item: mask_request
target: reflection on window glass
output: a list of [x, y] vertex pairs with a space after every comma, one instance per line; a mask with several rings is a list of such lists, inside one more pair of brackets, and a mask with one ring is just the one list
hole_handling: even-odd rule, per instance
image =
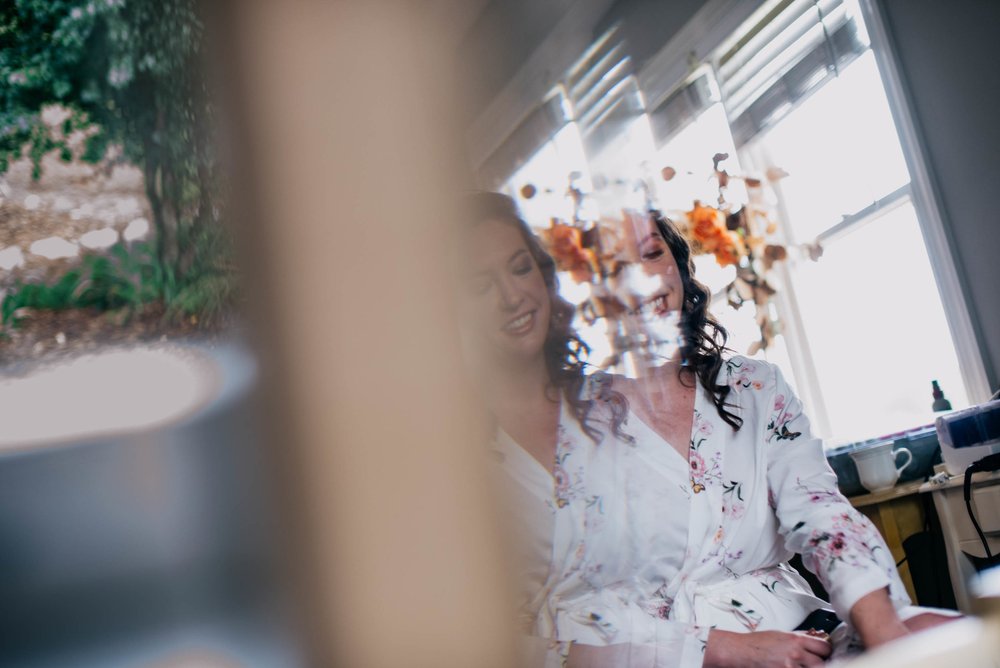
[[509, 195], [515, 198], [527, 222], [535, 228], [547, 227], [552, 217], [568, 220], [573, 220], [573, 202], [567, 195], [570, 173], [577, 172], [580, 176], [576, 185], [589, 193], [591, 189], [588, 167], [577, 123], [568, 123], [548, 142], [540, 149], [516, 172], [509, 178], [503, 189]]
[[[722, 102], [711, 105], [657, 148], [645, 114], [621, 128], [619, 139], [605, 144], [598, 155], [588, 155], [576, 124], [568, 124], [507, 182], [506, 191], [515, 196], [529, 223], [538, 231], [549, 229], [552, 220], [573, 221], [575, 201], [566, 195], [571, 171], [580, 173], [576, 184], [584, 192], [581, 231], [595, 221], [621, 218], [623, 208], [641, 210], [647, 201], [682, 222], [695, 201], [716, 205], [720, 191], [711, 169], [714, 154], [730, 154], [723, 167], [732, 175], [742, 175], [750, 165], [757, 175], [775, 165], [790, 174], [765, 196], [780, 208], [779, 232], [793, 244], [809, 243], [832, 226], [908, 184], [909, 177], [873, 55], [862, 55], [738, 155]], [[932, 378], [941, 381], [956, 407], [967, 403], [953, 347], [913, 207], [905, 195], [900, 207], [873, 220], [862, 221], [826, 243], [826, 255], [813, 263], [804, 248], [790, 245], [788, 266], [767, 278], [780, 293], [785, 307], [779, 312], [775, 302], [763, 306], [779, 325], [768, 349], [755, 354], [778, 363], [803, 386], [818, 427], [833, 445], [847, 440], [862, 439], [930, 422], [929, 389]], [[722, 267], [710, 253], [694, 256], [697, 276], [712, 293], [711, 313], [729, 331], [729, 348], [745, 354], [763, 336], [753, 301], [734, 309], [725, 291], [737, 276], [735, 265]], [[574, 321], [597, 366], [614, 361], [615, 331], [605, 318], [586, 318], [579, 312]], [[592, 286], [569, 272], [560, 272], [561, 295], [580, 308], [593, 296]], [[733, 211], [748, 201], [748, 190], [735, 178], [724, 194]], [[854, 369], [866, 369], [882, 382], [858, 381]], [[906, 343], [889, 345], [898, 330], [908, 332]], [[850, 314], [841, 307], [845, 293], [853, 296]], [[660, 177], [665, 166], [674, 170], [671, 180]], [[524, 197], [523, 186], [533, 185], [533, 197]], [[889, 264], [895, 273], [885, 276]]]
[[[717, 197], [716, 183], [708, 178], [712, 164], [712, 157], [717, 153], [728, 153], [731, 159], [726, 164], [728, 169], [738, 171], [738, 162], [724, 107], [721, 103], [716, 103], [704, 111], [691, 123], [671, 137], [656, 153], [656, 164], [661, 167], [671, 166], [677, 174], [668, 182], [658, 178], [657, 194], [663, 208], [670, 210], [685, 210], [690, 208], [693, 201], [714, 202]], [[738, 195], [739, 184], [734, 182], [730, 196]]]
[[794, 272], [798, 304], [833, 432], [839, 440], [864, 439], [932, 422], [931, 380], [938, 379], [956, 409], [968, 405], [954, 349], [913, 206], [906, 204], [829, 245], [820, 263], [800, 262]]
[[[813, 385], [809, 393], [820, 429], [829, 440], [827, 446], [874, 437], [932, 422], [930, 380], [940, 380], [956, 408], [967, 402], [955, 352], [915, 212], [906, 195], [900, 206], [857, 221], [826, 243], [823, 257], [816, 263], [797, 257], [788, 265], [788, 277], [794, 288], [794, 305], [782, 316], [800, 327], [790, 344], [814, 374], [795, 369], [798, 382]], [[790, 174], [777, 186], [789, 239], [803, 244], [909, 183], [909, 176], [874, 57], [868, 51], [749, 146], [745, 154], [764, 166], [779, 166]]]
[[811, 241], [821, 232], [840, 221], [842, 216], [855, 213], [907, 183], [909, 176], [873, 55], [870, 50], [845, 69], [840, 76], [825, 85], [766, 134], [763, 143], [769, 162], [786, 170], [791, 175], [781, 183], [783, 199], [797, 242]]
[[[675, 171], [669, 182], [657, 177], [653, 180], [659, 205], [668, 215], [678, 216], [691, 209], [695, 200], [715, 205], [718, 197], [718, 184], [711, 176], [712, 159], [715, 154], [724, 153], [731, 157], [724, 163], [725, 168], [734, 174], [742, 173], [723, 104], [717, 102], [699, 114], [693, 121], [672, 136], [656, 153], [654, 164], [660, 168], [669, 167]], [[736, 268], [732, 266], [721, 267], [711, 254], [695, 256], [696, 276], [717, 297], [712, 303], [711, 312], [729, 333], [729, 347], [744, 355], [753, 343], [760, 339], [760, 330], [755, 321], [755, 309], [751, 303], [735, 310], [720, 293], [736, 278]], [[737, 208], [748, 200], [742, 181], [732, 180], [726, 191], [727, 199]], [[762, 355], [771, 360], [775, 351], [769, 350]]]

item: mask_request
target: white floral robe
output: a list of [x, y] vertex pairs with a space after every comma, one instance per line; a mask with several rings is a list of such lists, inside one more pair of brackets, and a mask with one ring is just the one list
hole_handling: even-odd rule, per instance
[[[786, 562], [797, 552], [830, 592], [832, 608], [846, 621], [852, 605], [865, 594], [887, 586], [897, 609], [910, 604], [887, 547], [876, 529], [838, 491], [836, 477], [825, 460], [821, 441], [813, 436], [799, 401], [774, 365], [737, 356], [723, 365], [718, 381], [733, 388], [727, 400], [744, 422], [738, 432], [722, 421], [708, 393], [698, 384], [688, 461], [631, 412], [623, 429], [633, 442], [613, 436], [608, 425], [609, 408], [597, 398], [587, 422], [606, 435], [598, 444], [584, 433], [564, 402], [553, 475], [502, 432], [498, 435], [496, 458], [511, 484], [509, 500], [518, 522], [523, 624], [540, 663], [558, 665], [570, 642], [613, 647], [615, 666], [701, 666], [710, 627], [735, 631], [794, 630], [813, 609], [831, 606], [813, 595], [808, 585]], [[613, 378], [602, 373], [589, 383], [589, 391]]]

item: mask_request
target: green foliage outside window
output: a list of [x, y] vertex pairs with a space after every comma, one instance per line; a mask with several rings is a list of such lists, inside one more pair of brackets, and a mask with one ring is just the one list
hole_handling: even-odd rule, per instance
[[[144, 292], [141, 300], [160, 298], [168, 305], [180, 299], [186, 312], [200, 301], [192, 296], [202, 287], [211, 295], [232, 294], [232, 272], [219, 224], [222, 189], [212, 143], [215, 109], [207, 93], [204, 62], [204, 28], [194, 0], [0, 0], [0, 174], [26, 153], [32, 161], [35, 179], [41, 175], [42, 157], [55, 150], [65, 161], [76, 157], [94, 164], [108, 160], [110, 146], [121, 146], [121, 158], [142, 168], [155, 234], [150, 254], [133, 250], [134, 260], [157, 264], [155, 271], [173, 278], [155, 282], [157, 295]], [[41, 112], [47, 105], [60, 105], [71, 113], [60, 128], [51, 128], [42, 123]], [[81, 155], [74, 156], [66, 139], [78, 129], [89, 133]], [[109, 294], [103, 305], [110, 308], [122, 301]], [[85, 260], [84, 273], [98, 270], [94, 260]], [[206, 259], [206, 247], [219, 256]]]

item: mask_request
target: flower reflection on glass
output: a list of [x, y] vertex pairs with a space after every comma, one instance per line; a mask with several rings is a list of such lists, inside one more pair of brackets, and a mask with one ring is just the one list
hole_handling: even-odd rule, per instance
[[672, 312], [662, 316], [639, 315], [631, 314], [620, 321], [620, 330], [624, 332], [615, 337], [614, 350], [618, 356], [625, 355], [630, 363], [623, 371], [628, 375], [635, 368], [649, 368], [660, 366], [679, 355], [682, 341], [680, 329], [680, 316], [678, 312]]
[[631, 354], [633, 364], [643, 367], [658, 366], [678, 356], [680, 349], [680, 314], [684, 299], [684, 288], [676, 262], [671, 251], [650, 216], [631, 212], [625, 212], [616, 231], [621, 241], [616, 247], [613, 272], [608, 275], [605, 285], [607, 293], [623, 307], [618, 323], [621, 338], [614, 347], [617, 352]]
[[[599, 366], [607, 368], [619, 365], [626, 353], [639, 352], [636, 360], [646, 363], [674, 355], [680, 346], [676, 323], [658, 316], [679, 310], [684, 297], [680, 289], [674, 294], [656, 294], [659, 267], [653, 271], [645, 244], [649, 241], [650, 212], [657, 209], [655, 190], [644, 179], [635, 189], [645, 193], [647, 213], [623, 209], [620, 217], [602, 217], [595, 222], [574, 214], [572, 221], [553, 215], [548, 228], [540, 232], [559, 270], [584, 290], [573, 290], [581, 322], [592, 329], [599, 320], [605, 320], [611, 355]], [[749, 356], [768, 348], [782, 328], [771, 302], [776, 292], [772, 268], [789, 258], [789, 247], [774, 219], [774, 201], [769, 186], [788, 175], [782, 169], [770, 168], [761, 177], [729, 173], [723, 166], [730, 156], [719, 152], [712, 157], [712, 176], [718, 191], [717, 204], [711, 205], [695, 200], [690, 210], [672, 210], [663, 212], [688, 243], [693, 256], [712, 255], [720, 267], [732, 267], [727, 284], [709, 284], [720, 308], [724, 303], [736, 311], [748, 303], [753, 309], [759, 336], [745, 351]], [[572, 195], [574, 212], [580, 211], [588, 194], [574, 186], [580, 175], [572, 173], [568, 198]], [[798, 244], [798, 255], [816, 261], [822, 254], [822, 246], [815, 242]], [[661, 168], [660, 177], [665, 181], [673, 180], [678, 171], [670, 165]], [[593, 349], [608, 350], [608, 346], [584, 337]], [[630, 267], [642, 267], [646, 278], [640, 281]], [[728, 192], [737, 185], [735, 198]]]

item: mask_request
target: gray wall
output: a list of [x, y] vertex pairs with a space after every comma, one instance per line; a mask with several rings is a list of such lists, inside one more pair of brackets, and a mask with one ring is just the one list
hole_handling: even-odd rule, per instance
[[[614, 24], [619, 24], [637, 69], [662, 46], [704, 5], [704, 0], [493, 0], [487, 3], [458, 46], [458, 79], [463, 98], [464, 123], [476, 137], [469, 148], [476, 164], [485, 158], [538, 104], [590, 44]], [[514, 83], [515, 92], [504, 95], [505, 88]], [[499, 111], [488, 107], [499, 101]]]
[[909, 103], [935, 183], [959, 272], [965, 285], [969, 305], [978, 333], [991, 387], [1000, 387], [1000, 200], [1000, 79], [996, 72], [1000, 6], [995, 0], [968, 0], [946, 3], [935, 0], [879, 0], [909, 99]]
[[468, 31], [459, 46], [459, 76], [469, 108], [470, 119], [477, 115], [515, 75], [573, 5], [572, 0], [492, 0], [484, 9], [476, 21]]
[[617, 0], [594, 30], [598, 36], [617, 22], [620, 26], [623, 37], [628, 45], [628, 52], [638, 70], [667, 43], [704, 4], [706, 0]]

